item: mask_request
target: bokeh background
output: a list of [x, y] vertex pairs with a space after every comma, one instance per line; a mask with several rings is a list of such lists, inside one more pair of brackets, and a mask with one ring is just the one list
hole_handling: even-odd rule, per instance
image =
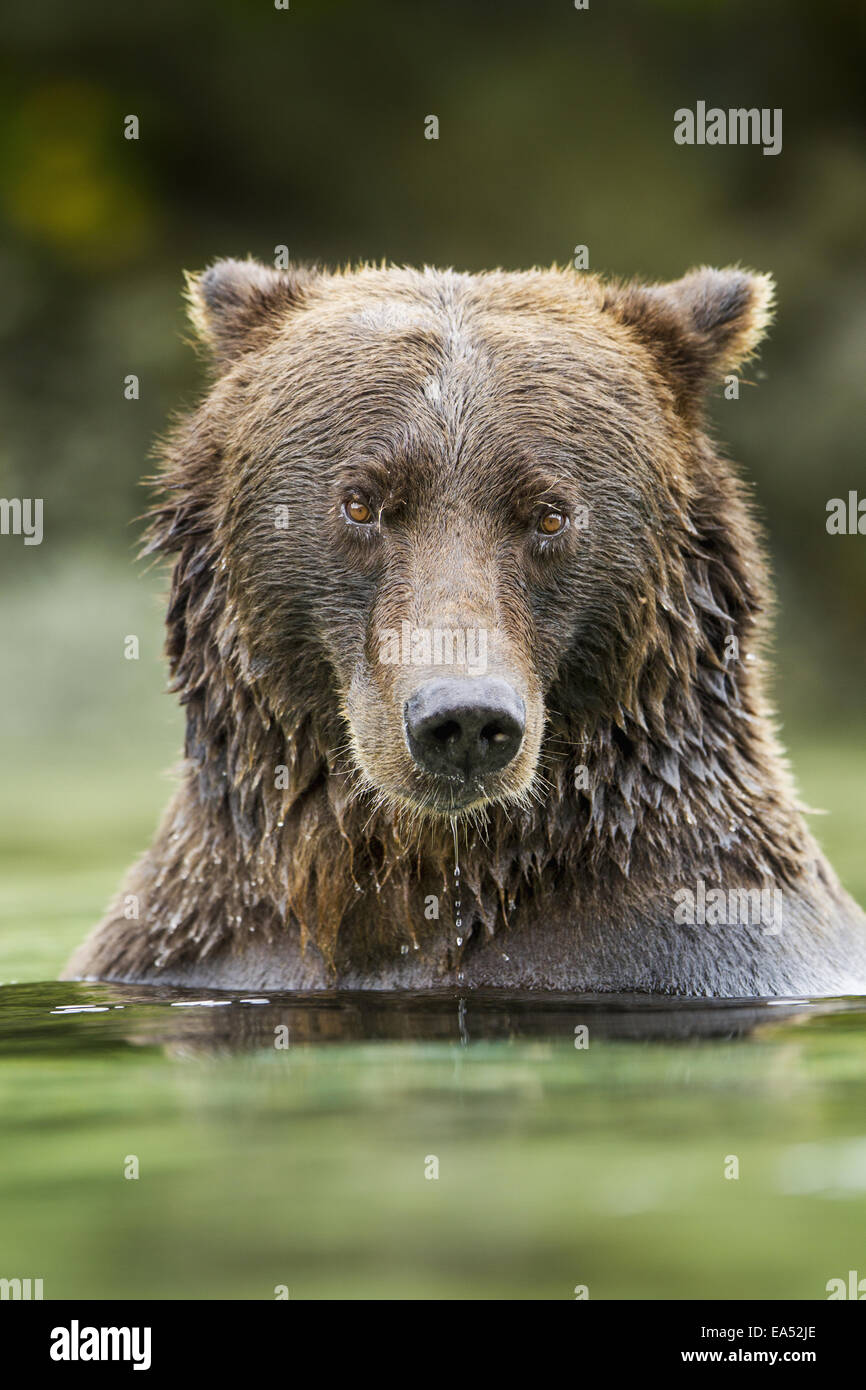
[[[588, 245], [592, 270], [673, 278], [693, 264], [739, 262], [777, 276], [779, 320], [738, 401], [712, 400], [713, 427], [753, 483], [773, 556], [780, 600], [776, 700], [805, 800], [830, 814], [812, 822], [849, 887], [866, 898], [863, 602], [866, 538], [826, 534], [826, 500], [863, 484], [862, 403], [866, 351], [863, 12], [846, 1], [661, 0], [575, 8], [567, 1], [419, 5], [296, 0], [283, 12], [265, 0], [154, 0], [146, 6], [48, 1], [6, 12], [0, 90], [0, 333], [0, 496], [44, 497], [45, 539], [38, 548], [0, 537], [0, 760], [3, 788], [0, 816], [0, 980], [49, 978], [94, 919], [131, 856], [146, 844], [168, 791], [165, 773], [180, 745], [180, 717], [163, 690], [160, 607], [165, 578], [133, 561], [154, 440], [172, 414], [197, 398], [205, 369], [190, 346], [181, 299], [182, 273], [221, 255], [256, 255], [269, 262], [282, 243], [294, 257], [334, 264], [370, 258], [477, 268], [569, 262], [575, 244]], [[777, 158], [752, 147], [683, 148], [673, 144], [673, 111], [702, 99], [709, 105], [783, 108], [783, 147]], [[126, 374], [140, 376], [140, 400], [123, 399]], [[126, 635], [140, 637], [140, 661], [123, 659]], [[122, 138], [126, 115], [140, 117], [139, 141]], [[440, 140], [424, 139], [426, 115], [439, 116]]]

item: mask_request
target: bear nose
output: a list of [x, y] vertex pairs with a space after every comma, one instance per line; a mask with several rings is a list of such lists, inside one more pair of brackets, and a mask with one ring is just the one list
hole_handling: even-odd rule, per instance
[[404, 716], [408, 747], [417, 764], [429, 772], [468, 780], [502, 769], [514, 758], [521, 744], [525, 727], [525, 705], [521, 697], [505, 680], [492, 677], [481, 679], [433, 679], [422, 684], [405, 703]]

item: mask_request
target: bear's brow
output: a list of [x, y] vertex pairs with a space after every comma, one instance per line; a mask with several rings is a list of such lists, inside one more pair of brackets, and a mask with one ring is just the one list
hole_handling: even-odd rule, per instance
[[563, 473], [532, 459], [511, 456], [502, 460], [497, 470], [499, 488], [502, 496], [512, 500], [522, 500], [533, 504], [547, 500], [564, 500], [573, 489], [573, 485]]
[[399, 489], [403, 470], [387, 463], [382, 458], [362, 457], [340, 461], [330, 472], [336, 486], [346, 491], [356, 489], [382, 500], [394, 500]]
[[481, 474], [471, 449], [449, 461], [437, 456], [437, 452], [417, 439], [411, 446], [386, 458], [365, 456], [341, 461], [330, 472], [337, 488], [347, 492], [356, 490], [373, 498], [389, 510], [398, 508], [410, 499], [419, 480], [429, 486], [439, 475], [443, 480], [464, 478], [471, 482], [484, 482], [485, 477], [495, 486], [497, 495], [513, 503], [530, 506], [546, 501], [566, 501], [575, 489], [567, 474], [535, 459], [522, 457], [504, 448], [498, 458], [495, 453], [486, 460], [487, 466]]

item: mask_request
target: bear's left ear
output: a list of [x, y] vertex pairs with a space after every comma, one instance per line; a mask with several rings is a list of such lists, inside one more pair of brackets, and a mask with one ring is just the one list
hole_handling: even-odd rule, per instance
[[634, 283], [607, 288], [604, 307], [611, 309], [621, 321], [630, 325], [655, 355], [659, 364], [672, 381], [682, 406], [693, 404], [715, 378], [734, 371], [754, 354], [772, 318], [775, 287], [770, 276], [733, 267], [720, 270], [702, 267], [673, 282], [650, 286]]
[[277, 270], [250, 259], [245, 260], [223, 259], [199, 274], [186, 276], [190, 318], [199, 337], [212, 352], [219, 367], [224, 367], [244, 352], [257, 345], [278, 326], [287, 313], [302, 303], [308, 286], [316, 277], [316, 272], [299, 267]]

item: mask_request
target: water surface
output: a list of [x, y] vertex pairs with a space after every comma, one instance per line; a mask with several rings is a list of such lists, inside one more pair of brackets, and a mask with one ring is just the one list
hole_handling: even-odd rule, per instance
[[826, 1298], [826, 1281], [866, 1267], [866, 1000], [679, 1001], [641, 997], [513, 995], [497, 993], [254, 995], [49, 983], [0, 987], [0, 1276], [43, 1278], [46, 1298], [272, 1298], [280, 1285], [294, 1298], [571, 1298], [580, 1284], [595, 1298]]

